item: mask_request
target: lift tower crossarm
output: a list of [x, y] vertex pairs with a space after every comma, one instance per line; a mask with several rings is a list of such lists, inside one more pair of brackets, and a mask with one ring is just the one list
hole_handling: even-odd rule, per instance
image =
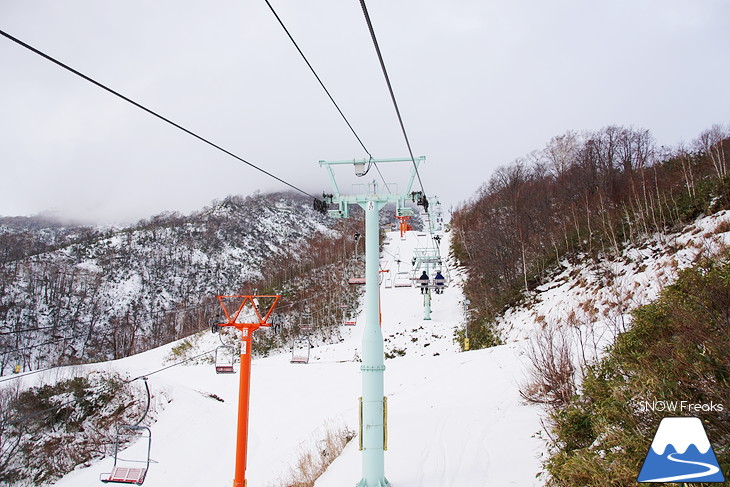
[[[414, 160], [410, 158], [384, 158], [386, 159], [365, 158], [361, 160], [353, 159], [349, 160], [329, 161], [320, 160], [318, 165], [326, 167], [334, 192], [334, 196], [341, 197], [341, 193], [335, 179], [334, 172], [331, 166], [336, 165], [366, 165], [372, 163], [376, 163], [415, 162], [411, 169], [409, 180], [405, 191], [401, 197], [402, 198], [410, 194], [413, 183], [417, 174], [417, 169], [419, 164], [425, 162], [426, 156], [419, 156]], [[389, 201], [398, 201], [398, 199], [392, 199]]]

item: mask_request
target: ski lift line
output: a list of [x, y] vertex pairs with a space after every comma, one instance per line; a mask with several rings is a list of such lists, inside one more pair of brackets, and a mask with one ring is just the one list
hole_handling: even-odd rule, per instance
[[421, 191], [425, 193], [424, 187], [417, 167], [411, 146], [393, 90], [392, 86], [372, 24], [365, 2], [365, 0], [360, 0], [360, 2], [363, 12], [380, 64], [397, 116], [409, 152], [421, 189]]
[[267, 5], [295, 47], [304, 61], [323, 89], [363, 149], [368, 155], [370, 160], [366, 169], [362, 176], [367, 174], [373, 165], [379, 174], [388, 192], [392, 193], [383, 175], [377, 165], [372, 162], [373, 156], [364, 144], [362, 140], [356, 132], [351, 124], [344, 114], [335, 100], [297, 43], [269, 1], [265, 0]]
[[67, 324], [69, 325], [64, 325], [60, 326], [56, 325], [52, 325], [41, 327], [32, 328], [17, 330], [12, 331], [0, 332], [0, 335], [8, 335], [27, 332], [33, 331], [37, 331], [46, 329], [50, 329], [54, 328], [59, 329], [64, 329], [69, 327], [73, 325]]
[[[74, 337], [64, 337], [62, 338], [48, 341], [17, 349], [8, 350], [4, 352], [0, 353], [0, 356], [3, 356], [23, 351], [39, 348], [66, 340], [70, 340]], [[211, 302], [202, 304], [177, 308], [172, 308], [164, 311], [164, 313], [168, 313], [177, 311], [202, 308], [212, 304]], [[0, 333], [0, 335], [6, 335], [34, 331], [51, 328], [54, 328], [52, 325], [48, 327], [41, 327], [5, 332]], [[88, 325], [93, 322], [88, 321], [77, 321], [71, 324], [55, 327], [60, 330], [68, 329], [76, 325]], [[290, 308], [301, 303], [309, 301], [307, 299], [301, 299], [279, 307], [279, 310]], [[20, 377], [21, 376], [14, 376], [4, 379], [0, 379], [0, 383]], [[202, 332], [207, 326], [200, 329]]]
[[[147, 388], [146, 379], [150, 376], [201, 357], [212, 353], [216, 350], [213, 349], [181, 361], [145, 374], [136, 377], [125, 381], [121, 381], [117, 384], [109, 386], [106, 390], [102, 390], [102, 392], [113, 392], [125, 385], [140, 379], [145, 380], [145, 384]], [[36, 417], [52, 411], [57, 410], [79, 401], [84, 398], [75, 398], [58, 405], [39, 411], [30, 414], [24, 415], [16, 419], [11, 419], [7, 421], [7, 424], [17, 424], [22, 421]], [[12, 378], [18, 378], [18, 376], [13, 376]], [[30, 374], [24, 374], [22, 377]]]
[[37, 344], [21, 348], [9, 350], [0, 354], [0, 356], [3, 356], [22, 351], [29, 350], [56, 343], [67, 340], [70, 340], [70, 338], [63, 337], [58, 339], [47, 341], [40, 344]]
[[377, 164], [378, 163], [375, 163], [373, 164], [380, 176], [383, 181], [385, 187], [389, 194], [393, 194], [392, 193], [384, 177]]
[[[30, 328], [25, 329], [0, 332], [0, 336], [9, 335], [55, 328], [59, 330], [67, 329], [76, 325], [89, 325], [101, 322], [98, 320], [91, 321], [87, 320], [77, 320], [72, 323], [64, 325], [51, 325], [42, 327]], [[173, 308], [165, 309], [160, 311], [163, 315], [180, 311], [203, 308], [207, 306], [211, 306], [216, 303], [204, 303]]]
[[118, 92], [45, 53], [0, 29], [1, 35], [53, 63], [127, 102], [199, 140], [262, 173], [301, 193], [318, 201], [322, 201], [298, 187], [288, 182], [266, 170], [250, 162], [171, 120]]
[[196, 359], [215, 352], [215, 349], [212, 349], [197, 355], [175, 363], [145, 374], [138, 376], [126, 382], [130, 383], [139, 379], [143, 379], [150, 376], [169, 369], [183, 364]]
[[289, 38], [310, 70], [317, 80], [322, 88], [330, 99], [341, 116], [363, 149], [372, 160], [373, 157], [340, 108], [307, 58], [271, 4], [269, 0], [265, 0], [266, 4]]
[[2, 379], [0, 379], [0, 383], [29, 376], [35, 374], [46, 371], [51, 370], [56, 367], [46, 367], [48, 368], [34, 370], [32, 371], [25, 372], [7, 377]]
[[[53, 328], [60, 330], [73, 327], [75, 325], [90, 325], [95, 323], [99, 323], [99, 320], [90, 321], [88, 320], [77, 320], [72, 323], [58, 326], [56, 325], [42, 326], [35, 328], [25, 328], [21, 330], [4, 331], [0, 332], [0, 336], [7, 335], [12, 335], [18, 333], [26, 333], [32, 331], [47, 330]], [[212, 302], [210, 303], [203, 303], [186, 306], [181, 306], [177, 308], [172, 308], [160, 310], [161, 314], [165, 315], [169, 313], [174, 313], [178, 311], [184, 311], [192, 309], [197, 309], [204, 308], [207, 306], [212, 306], [216, 304]]]

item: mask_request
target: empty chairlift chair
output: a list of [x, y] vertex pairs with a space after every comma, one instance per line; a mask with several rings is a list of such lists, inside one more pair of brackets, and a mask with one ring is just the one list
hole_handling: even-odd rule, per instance
[[[147, 396], [147, 408], [142, 418], [135, 425], [122, 425], [118, 426], [115, 442], [114, 453], [114, 464], [111, 472], [101, 474], [100, 479], [103, 483], [113, 483], [142, 485], [144, 481], [150, 465], [151, 437], [151, 430], [146, 426], [141, 425], [149, 410], [150, 402], [150, 390], [144, 377]], [[137, 441], [143, 451], [140, 456], [139, 451], [134, 459], [124, 459], [119, 456], [120, 452], [120, 447], [132, 437], [136, 437], [139, 432], [142, 436]]]
[[403, 288], [408, 287], [408, 288], [412, 287], [414, 282], [409, 272], [397, 272], [393, 279], [395, 289], [396, 288]]
[[306, 312], [301, 315], [300, 320], [299, 327], [300, 331], [307, 332], [311, 332], [313, 329], [313, 325], [312, 316], [310, 312]]
[[308, 339], [304, 338], [300, 338], [294, 340], [292, 347], [292, 354], [291, 358], [290, 363], [297, 364], [306, 364], [309, 362], [311, 345]]
[[221, 345], [215, 349], [215, 369], [216, 373], [221, 374], [235, 373], [234, 365], [235, 357], [235, 347], [228, 345]]
[[356, 322], [355, 318], [353, 318], [349, 317], [348, 312], [348, 308], [345, 304], [341, 306], [342, 312], [342, 322], [343, 326], [355, 326]]
[[[101, 481], [105, 483], [117, 483], [142, 485], [145, 479], [150, 464], [151, 432], [149, 428], [145, 426], [133, 425], [120, 425], [117, 430], [117, 434], [115, 443], [114, 464], [111, 474], [102, 474]], [[146, 454], [140, 458], [134, 459], [123, 459], [119, 457], [119, 449], [121, 444], [129, 437], [135, 435], [135, 432], [142, 432], [142, 437], [137, 441], [142, 441], [146, 440]]]

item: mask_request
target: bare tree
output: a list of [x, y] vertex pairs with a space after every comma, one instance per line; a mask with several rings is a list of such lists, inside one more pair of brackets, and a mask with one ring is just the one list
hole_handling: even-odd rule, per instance
[[725, 152], [723, 149], [723, 141], [730, 136], [727, 130], [722, 125], [716, 124], [704, 131], [695, 139], [693, 144], [696, 149], [707, 154], [711, 161], [717, 176], [721, 178], [727, 176], [727, 166]]

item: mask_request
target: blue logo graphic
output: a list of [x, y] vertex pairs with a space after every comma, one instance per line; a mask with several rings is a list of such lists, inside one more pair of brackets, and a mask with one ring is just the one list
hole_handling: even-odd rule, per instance
[[724, 482], [724, 477], [700, 419], [695, 417], [671, 417], [662, 419], [636, 482], [645, 483], [676, 483], [703, 482], [707, 483]]

